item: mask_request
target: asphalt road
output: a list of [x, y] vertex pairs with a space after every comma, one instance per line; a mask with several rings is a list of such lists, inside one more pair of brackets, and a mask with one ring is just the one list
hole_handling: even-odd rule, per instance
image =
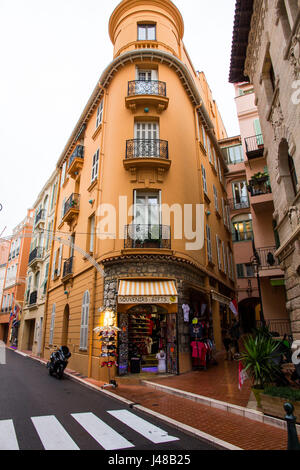
[[88, 388], [65, 377], [61, 380], [51, 377], [44, 365], [28, 357], [22, 356], [11, 350], [6, 349], [6, 365], [0, 365], [0, 450], [100, 450], [118, 451], [153, 450], [178, 451], [201, 450], [215, 450], [213, 446], [196, 438], [189, 436], [157, 419], [131, 409], [120, 401]]

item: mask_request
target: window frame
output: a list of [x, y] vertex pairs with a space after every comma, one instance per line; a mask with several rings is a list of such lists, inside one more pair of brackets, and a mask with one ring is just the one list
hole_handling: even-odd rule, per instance
[[[155, 23], [138, 23], [137, 26], [137, 41], [156, 41], [157, 39], [157, 24]], [[149, 39], [148, 29], [154, 29], [154, 39]], [[141, 38], [140, 35], [140, 33], [143, 29], [145, 33], [145, 38]]]
[[97, 150], [93, 156], [92, 161], [92, 168], [91, 183], [92, 183], [97, 180], [98, 176], [99, 166], [99, 161], [100, 151], [98, 148]]

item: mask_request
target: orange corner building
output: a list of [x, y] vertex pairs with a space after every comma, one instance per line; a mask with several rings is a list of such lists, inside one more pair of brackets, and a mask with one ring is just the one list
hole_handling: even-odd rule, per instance
[[[183, 373], [198, 365], [193, 358], [191, 347], [191, 330], [197, 321], [202, 333], [218, 350], [222, 349], [221, 329], [229, 314], [228, 306], [234, 295], [235, 286], [230, 225], [224, 175], [228, 169], [218, 142], [227, 137], [219, 112], [203, 73], [196, 73], [183, 43], [184, 23], [179, 11], [170, 0], [124, 0], [116, 7], [109, 20], [109, 34], [114, 47], [114, 57], [101, 76], [57, 163], [60, 176], [50, 268], [44, 337], [44, 354], [47, 359], [55, 346], [67, 345], [71, 352], [70, 367], [87, 376], [102, 380], [138, 371], [138, 367], [149, 372], [157, 372], [157, 354], [162, 350], [166, 357], [166, 371], [175, 374]], [[100, 329], [106, 325], [113, 326], [105, 341]]]

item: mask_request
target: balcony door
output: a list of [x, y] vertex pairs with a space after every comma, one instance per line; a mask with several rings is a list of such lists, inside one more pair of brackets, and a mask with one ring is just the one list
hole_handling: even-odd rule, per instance
[[234, 203], [234, 208], [236, 209], [240, 209], [249, 207], [248, 193], [246, 181], [240, 181], [232, 184], [233, 195]]
[[161, 239], [161, 192], [150, 192], [134, 191], [134, 218], [131, 235], [132, 239], [138, 243], [146, 244], [153, 243], [158, 243]]
[[136, 75], [135, 94], [141, 95], [148, 94], [155, 94], [156, 90], [155, 89], [155, 85], [158, 79], [157, 70], [149, 69], [150, 70], [136, 68]]
[[134, 154], [135, 158], [142, 157], [142, 158], [153, 157], [159, 157], [160, 153], [159, 142], [159, 126], [158, 122], [136, 122], [135, 125], [134, 135], [135, 139]]

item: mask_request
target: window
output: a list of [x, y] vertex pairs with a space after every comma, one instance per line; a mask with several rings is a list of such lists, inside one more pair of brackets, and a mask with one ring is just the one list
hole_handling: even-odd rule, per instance
[[152, 41], [156, 40], [156, 25], [154, 24], [138, 24], [138, 40], [147, 40]]
[[223, 149], [223, 152], [225, 155], [226, 160], [228, 164], [237, 164], [244, 161], [243, 149], [242, 145], [236, 145], [234, 146], [228, 147]]
[[210, 139], [208, 137], [208, 150], [209, 162], [212, 163], [212, 151]]
[[206, 134], [203, 124], [202, 127], [202, 143], [205, 150], [207, 150], [206, 135]]
[[50, 329], [49, 341], [49, 345], [52, 345], [53, 343], [54, 328], [55, 322], [55, 314], [56, 306], [57, 305], [53, 304], [51, 316]]
[[204, 192], [207, 196], [207, 184], [206, 175], [206, 171], [203, 165], [201, 165], [202, 173], [202, 175], [203, 185]]
[[245, 263], [246, 273], [246, 277], [254, 277], [254, 269], [252, 264], [248, 263], [246, 265]]
[[88, 235], [88, 251], [92, 253], [94, 252], [94, 239], [95, 221], [95, 217], [93, 214], [93, 216], [89, 218], [88, 225]]
[[[218, 197], [218, 193], [216, 188], [214, 184], [213, 186], [214, 200], [215, 205], [215, 209], [218, 213], [219, 212]], [[223, 199], [222, 200], [223, 202]]]
[[49, 262], [46, 264], [45, 271], [43, 286], [43, 294], [47, 293], [46, 292], [48, 278], [49, 268]]
[[251, 240], [253, 239], [252, 220], [236, 221], [235, 217], [233, 220], [233, 230], [232, 237], [234, 242], [242, 241]]
[[64, 184], [66, 175], [66, 164], [67, 162], [65, 161], [62, 167], [61, 176], [61, 187]]
[[55, 250], [54, 253], [53, 259], [52, 270], [52, 274], [51, 276], [52, 280], [53, 280], [56, 274], [55, 272], [56, 270], [56, 262], [57, 254], [57, 250]]
[[103, 106], [104, 100], [102, 99], [97, 110], [96, 124], [96, 128], [98, 128], [98, 126], [102, 123], [103, 115]]
[[99, 148], [96, 153], [95, 153], [93, 157], [92, 168], [92, 176], [91, 180], [92, 182], [96, 180], [98, 176], [99, 158]]
[[246, 277], [244, 275], [244, 265], [242, 264], [238, 264], [236, 265], [237, 273], [237, 278], [242, 278]]
[[222, 245], [223, 261], [223, 268], [224, 268], [223, 270], [226, 275], [227, 272], [226, 256], [225, 249], [225, 245], [224, 241], [222, 241]]
[[216, 235], [216, 239], [217, 253], [218, 265], [218, 267], [221, 271], [222, 265], [221, 257], [220, 246], [220, 239], [218, 235]]
[[249, 201], [247, 187], [247, 182], [245, 181], [240, 181], [232, 183], [232, 189], [233, 197], [234, 209], [238, 209], [247, 208], [249, 207]]
[[221, 166], [220, 159], [218, 159], [218, 167], [219, 179], [222, 184], [223, 182], [223, 175]]
[[140, 191], [134, 191], [134, 224], [139, 225], [159, 225], [161, 222], [161, 206], [160, 199], [161, 201], [161, 196], [160, 192], [147, 193]]
[[89, 305], [90, 299], [89, 291], [85, 291], [82, 302], [81, 317], [80, 338], [80, 349], [87, 350], [88, 334], [89, 309]]
[[288, 158], [289, 172], [291, 177], [291, 181], [294, 193], [295, 197], [297, 193], [297, 185], [298, 183], [296, 171], [293, 158], [289, 155], [288, 154]]
[[208, 261], [212, 263], [213, 262], [212, 251], [211, 234], [211, 230], [209, 226], [207, 225], [206, 224], [206, 229], [207, 247]]

